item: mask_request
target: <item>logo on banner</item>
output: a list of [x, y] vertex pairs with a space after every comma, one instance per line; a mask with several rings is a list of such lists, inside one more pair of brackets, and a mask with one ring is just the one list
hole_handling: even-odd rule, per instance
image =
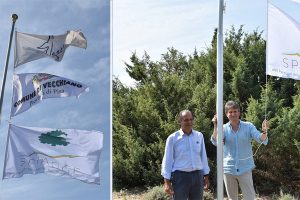
[[69, 144], [70, 144], [64, 136], [68, 136], [67, 135], [66, 133], [61, 131], [62, 130], [57, 130], [55, 131], [47, 132], [46, 134], [42, 133], [39, 137], [40, 142], [44, 144], [51, 144], [51, 146], [61, 145], [66, 146]]
[[41, 82], [44, 81], [51, 79], [51, 78], [55, 76], [53, 75], [44, 73], [41, 73], [34, 75], [32, 79], [32, 83], [34, 87], [34, 88], [37, 92], [37, 94], [42, 95], [41, 90], [42, 90], [41, 85], [42, 85]]
[[67, 45], [63, 44], [59, 47], [57, 46], [56, 48], [58, 49], [55, 51], [53, 51], [54, 42], [54, 38], [55, 38], [53, 35], [49, 36], [48, 35], [48, 40], [41, 45], [36, 48], [42, 50], [45, 54], [53, 57], [56, 61], [60, 61], [62, 58], [66, 48], [68, 47]]
[[299, 65], [299, 58], [296, 57], [300, 57], [300, 54], [298, 53], [292, 53], [288, 54], [283, 54], [289, 57], [284, 57], [283, 59], [283, 63], [284, 63], [283, 67], [287, 68], [291, 67], [293, 69], [294, 67], [298, 67]]

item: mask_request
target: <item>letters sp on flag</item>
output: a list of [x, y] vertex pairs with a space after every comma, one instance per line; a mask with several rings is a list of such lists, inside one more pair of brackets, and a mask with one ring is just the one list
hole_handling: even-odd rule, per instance
[[57, 98], [73, 96], [79, 97], [83, 92], [87, 92], [89, 90], [88, 86], [76, 81], [62, 77], [54, 75], [42, 73], [25, 73], [21, 74], [15, 74], [13, 78], [13, 94], [11, 112], [11, 117], [15, 116], [29, 109], [40, 102], [44, 99], [51, 98]]
[[103, 146], [103, 133], [98, 131], [93, 131], [70, 129], [54, 129], [48, 128], [26, 127], [18, 126], [10, 124], [9, 129], [8, 142], [6, 152], [3, 174], [3, 179], [13, 178], [17, 178], [21, 177], [25, 174], [32, 174], [45, 173], [63, 177], [72, 178], [88, 183], [100, 184], [100, 171], [99, 173], [100, 156]]
[[71, 30], [64, 34], [60, 35], [39, 35], [17, 32], [15, 32], [15, 45], [14, 66], [16, 67], [25, 63], [42, 58], [49, 57], [57, 61], [61, 61], [64, 55], [66, 48], [70, 46], [73, 46], [81, 48], [87, 48], [87, 42], [85, 37], [82, 32], [78, 30], [76, 31]]
[[266, 74], [279, 77], [297, 79], [295, 80], [300, 80], [300, 23], [298, 22], [289, 15], [270, 3], [268, 1], [268, 22], [267, 45], [267, 53]]

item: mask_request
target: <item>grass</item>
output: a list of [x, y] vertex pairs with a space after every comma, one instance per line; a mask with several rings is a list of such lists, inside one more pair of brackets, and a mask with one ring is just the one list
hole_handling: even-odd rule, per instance
[[[171, 199], [164, 191], [163, 186], [157, 186], [150, 188], [146, 189], [138, 188], [134, 188], [129, 190], [125, 189], [123, 189], [119, 191], [114, 191], [113, 194], [113, 200], [171, 200]], [[294, 195], [284, 193], [284, 192], [280, 191], [279, 194], [275, 193], [269, 196], [260, 196], [255, 199], [258, 200], [296, 200], [300, 198], [296, 197], [292, 196]], [[210, 192], [204, 192], [204, 200], [215, 200], [214, 195]], [[240, 196], [239, 200], [243, 200], [242, 196]], [[224, 200], [228, 199], [224, 198]]]

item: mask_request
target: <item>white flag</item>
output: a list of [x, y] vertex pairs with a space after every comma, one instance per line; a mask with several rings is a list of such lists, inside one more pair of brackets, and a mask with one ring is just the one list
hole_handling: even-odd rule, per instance
[[61, 77], [49, 74], [41, 73], [26, 73], [22, 74], [15, 74], [13, 78], [13, 93], [11, 113], [12, 117], [25, 111], [42, 101], [42, 99], [75, 96], [79, 97], [83, 92], [88, 91], [88, 86], [76, 81]]
[[13, 178], [17, 178], [21, 177], [25, 174], [32, 174], [45, 173], [63, 177], [67, 177], [77, 179], [87, 183], [91, 183], [100, 184], [100, 177], [99, 168], [100, 156], [103, 145], [103, 134], [98, 131], [92, 131], [69, 129], [53, 129], [47, 128], [25, 127], [17, 126], [10, 124], [9, 129], [8, 142], [6, 152], [3, 174], [3, 179]]
[[16, 67], [22, 64], [35, 60], [46, 57], [50, 57], [57, 61], [61, 61], [65, 52], [66, 48], [69, 46], [73, 46], [83, 48], [87, 48], [87, 42], [82, 32], [80, 31], [74, 31], [72, 30], [62, 35], [37, 35], [18, 32], [16, 30], [15, 37], [15, 53], [14, 66]]
[[290, 16], [281, 10], [270, 3], [268, 3], [268, 23], [267, 46], [267, 53], [266, 74], [286, 78], [290, 78], [300, 80], [300, 23], [295, 20]]
[[300, 4], [300, 0], [292, 0], [293, 2], [298, 3]]

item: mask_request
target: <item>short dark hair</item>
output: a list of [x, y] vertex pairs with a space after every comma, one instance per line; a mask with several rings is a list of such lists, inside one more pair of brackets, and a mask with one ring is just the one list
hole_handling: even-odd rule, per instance
[[194, 118], [193, 113], [191, 111], [187, 110], [184, 110], [180, 111], [180, 112], [178, 116], [178, 120], [177, 118], [179, 124], [181, 122], [183, 113], [187, 112], [191, 113], [192, 117], [193, 118]]
[[240, 111], [240, 107], [238, 103], [234, 101], [231, 100], [229, 101], [225, 104], [225, 111], [226, 115], [228, 111], [230, 109], [238, 109], [238, 111]]

